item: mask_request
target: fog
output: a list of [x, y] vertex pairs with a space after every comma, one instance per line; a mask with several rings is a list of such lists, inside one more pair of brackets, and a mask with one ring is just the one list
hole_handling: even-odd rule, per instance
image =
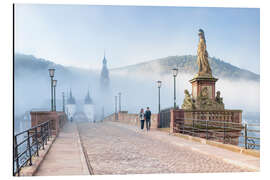
[[[99, 82], [100, 72], [98, 71], [67, 68], [60, 68], [56, 67], [55, 78], [58, 80], [56, 90], [57, 110], [62, 110], [62, 92], [64, 92], [66, 97], [70, 89], [72, 89], [72, 93], [78, 103], [82, 104], [89, 88], [90, 95], [94, 102], [96, 114], [100, 115], [103, 107], [105, 116], [115, 112], [115, 104], [114, 97], [120, 92], [122, 93], [121, 100], [121, 110], [125, 110], [131, 113], [138, 113], [140, 108], [145, 108], [149, 106], [153, 113], [157, 113], [158, 107], [158, 90], [156, 80], [162, 80], [161, 95], [161, 109], [167, 108], [173, 106], [173, 79], [172, 75], [162, 75], [152, 72], [142, 72], [130, 73], [124, 70], [115, 70], [110, 72], [110, 89], [105, 93], [101, 93]], [[18, 74], [15, 68], [15, 115], [16, 119], [20, 119], [26, 111], [37, 110], [50, 110], [50, 103], [51, 93], [50, 80], [47, 68], [41, 71], [22, 71]], [[221, 91], [221, 95], [223, 99], [226, 109], [239, 109], [243, 110], [243, 117], [248, 121], [259, 120], [259, 113], [260, 109], [259, 102], [259, 82], [243, 80], [231, 80], [220, 78], [216, 84], [216, 90]], [[181, 107], [184, 96], [184, 90], [187, 89], [191, 92], [191, 85], [189, 82], [193, 75], [180, 72], [176, 79], [176, 96], [177, 105]]]
[[[153, 112], [157, 112], [158, 104], [158, 90], [156, 80], [162, 80], [161, 95], [161, 109], [173, 106], [173, 76], [167, 75], [159, 75], [152, 72], [138, 72], [135, 74], [131, 74], [122, 70], [117, 72], [113, 73], [113, 77], [112, 82], [116, 85], [112, 88], [122, 89], [123, 93], [122, 102], [123, 100], [123, 105], [128, 111], [133, 112], [138, 112], [139, 108], [149, 106]], [[226, 109], [241, 109], [245, 113], [259, 112], [259, 82], [243, 80], [234, 80], [224, 79], [220, 78], [216, 83], [216, 91], [221, 91], [221, 95], [223, 99]], [[176, 79], [176, 97], [177, 105], [181, 107], [184, 97], [184, 90], [188, 89], [191, 94], [191, 85], [189, 81], [194, 75], [189, 74], [185, 74], [180, 72]], [[116, 91], [115, 89], [112, 90]]]

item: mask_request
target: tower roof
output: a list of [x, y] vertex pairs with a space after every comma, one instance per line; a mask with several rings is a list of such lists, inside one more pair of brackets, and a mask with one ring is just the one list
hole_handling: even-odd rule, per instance
[[100, 82], [100, 86], [102, 91], [107, 90], [109, 85], [109, 71], [107, 67], [107, 60], [105, 56], [105, 51], [104, 51], [103, 66], [101, 71]]
[[104, 52], [103, 65], [106, 65], [107, 63], [106, 57], [105, 54], [105, 50]]
[[70, 88], [70, 94], [68, 99], [67, 100], [67, 104], [76, 104], [75, 98], [72, 96], [72, 92]]
[[89, 89], [85, 98], [85, 104], [93, 104], [93, 102], [90, 96]]

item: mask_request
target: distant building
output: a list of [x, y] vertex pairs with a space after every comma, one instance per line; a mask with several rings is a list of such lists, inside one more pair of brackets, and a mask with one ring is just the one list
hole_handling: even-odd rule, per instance
[[84, 103], [84, 112], [86, 116], [87, 117], [89, 122], [93, 122], [95, 121], [94, 116], [94, 105], [92, 100], [90, 96], [89, 89], [88, 92], [85, 98]]
[[74, 115], [76, 111], [76, 103], [75, 99], [72, 95], [72, 91], [70, 89], [70, 94], [67, 100], [67, 103], [65, 107], [66, 107], [66, 113], [68, 117], [68, 120], [71, 121], [71, 119], [74, 120], [73, 117], [74, 119]]
[[107, 67], [107, 60], [105, 56], [105, 54], [104, 52], [103, 64], [101, 72], [100, 81], [100, 88], [102, 92], [104, 92], [108, 91], [110, 83], [109, 75], [109, 71]]

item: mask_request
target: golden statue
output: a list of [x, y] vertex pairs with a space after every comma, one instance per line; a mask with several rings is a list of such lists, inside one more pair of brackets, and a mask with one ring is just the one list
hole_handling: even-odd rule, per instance
[[199, 40], [198, 48], [197, 53], [197, 61], [199, 68], [198, 76], [205, 76], [212, 77], [212, 71], [209, 64], [208, 59], [208, 53], [206, 49], [206, 42], [204, 34], [204, 31], [201, 29], [199, 29], [199, 34], [198, 34], [200, 39]]

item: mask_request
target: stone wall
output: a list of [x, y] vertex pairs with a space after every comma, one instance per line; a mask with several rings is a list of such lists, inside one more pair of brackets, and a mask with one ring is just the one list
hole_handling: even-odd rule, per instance
[[64, 112], [60, 112], [42, 111], [32, 111], [31, 113], [30, 111], [31, 119], [31, 127], [33, 127], [45, 122], [49, 120], [52, 120], [50, 126], [51, 124], [52, 129], [52, 133], [53, 135], [57, 135], [59, 132], [60, 128], [62, 128], [67, 121], [67, 117], [65, 113]]
[[[121, 111], [116, 114], [112, 114], [104, 118], [104, 121], [112, 121], [119, 122], [127, 124], [134, 125], [140, 127], [140, 121], [138, 115], [138, 114], [127, 113], [129, 112], [127, 111]], [[156, 114], [152, 114], [151, 117], [151, 127], [152, 129], [156, 129], [158, 126], [158, 115]]]
[[115, 114], [114, 113], [110, 115], [105, 117], [103, 120], [104, 122], [111, 121], [115, 121]]

